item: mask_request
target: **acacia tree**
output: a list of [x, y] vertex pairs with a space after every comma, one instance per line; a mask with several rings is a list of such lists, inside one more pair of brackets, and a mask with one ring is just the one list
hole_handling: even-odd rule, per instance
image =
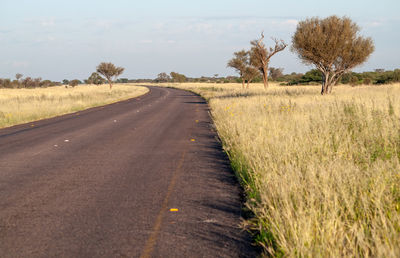
[[120, 67], [116, 67], [115, 65], [111, 63], [107, 63], [103, 62], [98, 65], [96, 69], [97, 73], [98, 73], [104, 76], [108, 82], [110, 86], [110, 89], [112, 89], [112, 84], [113, 80], [122, 74], [124, 70], [124, 68]]
[[234, 57], [227, 63], [227, 67], [230, 67], [236, 70], [236, 71], [239, 75], [242, 81], [242, 88], [244, 88], [246, 78], [245, 77], [246, 67], [248, 66], [249, 62], [249, 52], [244, 50], [240, 50], [242, 51], [234, 52]]
[[247, 90], [249, 88], [249, 84], [251, 83], [253, 79], [260, 75], [260, 73], [258, 69], [250, 65], [248, 65], [245, 69], [243, 77], [244, 77], [247, 82], [247, 87], [246, 85]]
[[258, 69], [252, 66], [250, 62], [250, 52], [248, 51], [242, 50], [234, 53], [234, 57], [228, 62], [227, 66], [235, 69], [239, 75], [242, 81], [242, 88], [244, 88], [245, 83], [247, 80], [247, 88], [249, 88], [249, 84], [255, 77], [259, 75], [259, 73]]
[[272, 39], [275, 43], [275, 47], [270, 47], [268, 50], [263, 42], [264, 36], [261, 32], [261, 38], [250, 42], [252, 46], [250, 53], [250, 61], [253, 66], [259, 69], [261, 73], [263, 78], [264, 88], [268, 88], [268, 69], [270, 60], [272, 56], [279, 52], [284, 50], [288, 45], [282, 40]]
[[90, 76], [87, 81], [89, 85], [90, 84], [100, 85], [104, 83], [104, 79], [98, 74], [99, 73], [93, 72]]
[[23, 76], [23, 74], [19, 73], [18, 72], [15, 76], [16, 80], [19, 81]]
[[163, 72], [158, 74], [156, 79], [154, 80], [157, 82], [167, 82], [171, 80], [171, 78], [167, 73]]
[[174, 72], [171, 72], [170, 74], [170, 78], [171, 78], [173, 82], [177, 82], [182, 83], [187, 81], [187, 79], [185, 75]]
[[292, 41], [292, 51], [298, 54], [299, 58], [306, 64], [310, 64], [315, 65], [318, 70], [322, 72], [322, 86], [321, 93], [322, 95], [330, 93], [333, 85], [335, 85], [342, 75], [348, 72], [356, 66], [365, 62], [374, 50], [374, 45], [371, 38], [364, 38], [358, 35], [360, 29], [351, 19], [346, 17], [340, 18], [336, 16], [331, 16], [325, 19], [315, 18], [311, 18], [300, 22], [294, 35]]

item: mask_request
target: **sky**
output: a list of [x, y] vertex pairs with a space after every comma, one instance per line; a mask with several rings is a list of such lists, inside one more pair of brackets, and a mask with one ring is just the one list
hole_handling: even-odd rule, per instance
[[400, 0], [280, 0], [204, 0], [200, 1], [184, 0], [148, 0], [144, 1], [128, 0], [0, 0], [0, 78], [14, 78], [16, 73], [21, 73], [25, 76], [37, 77], [58, 81], [65, 79], [86, 79], [96, 68], [100, 62], [112, 62], [116, 65], [124, 67], [125, 71], [121, 77], [130, 79], [145, 78], [154, 78], [161, 72], [178, 72], [190, 77], [235, 75], [235, 71], [225, 66], [235, 51], [250, 48], [250, 41], [260, 37], [260, 33], [264, 30], [266, 46], [273, 45], [271, 37], [282, 39], [289, 44], [288, 48], [272, 57], [270, 66], [284, 68], [284, 73], [305, 72], [313, 67], [304, 65], [290, 49], [290, 44], [298, 22], [310, 17], [347, 16], [359, 25], [361, 35], [371, 37], [375, 44], [375, 51], [368, 61], [354, 71], [369, 71], [379, 68], [390, 70], [399, 68], [400, 54], [399, 48], [400, 36]]

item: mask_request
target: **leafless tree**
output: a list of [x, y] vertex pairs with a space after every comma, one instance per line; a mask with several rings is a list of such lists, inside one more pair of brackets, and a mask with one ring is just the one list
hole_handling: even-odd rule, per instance
[[335, 85], [342, 75], [348, 72], [356, 66], [365, 62], [374, 50], [374, 45], [371, 38], [364, 38], [358, 35], [360, 29], [351, 19], [346, 17], [340, 18], [336, 16], [331, 16], [325, 19], [315, 18], [311, 18], [300, 22], [294, 35], [292, 41], [292, 51], [298, 54], [299, 58], [306, 64], [310, 64], [315, 65], [318, 70], [322, 72], [323, 76], [321, 93], [322, 95], [330, 93], [333, 85]]
[[263, 78], [264, 88], [268, 88], [268, 69], [270, 60], [272, 56], [279, 52], [284, 50], [288, 45], [282, 40], [272, 39], [275, 43], [275, 47], [270, 47], [268, 50], [263, 42], [264, 36], [261, 32], [261, 38], [257, 40], [251, 41], [252, 47], [250, 53], [250, 61], [252, 65], [259, 69], [261, 73]]
[[115, 65], [111, 63], [107, 63], [103, 62], [98, 65], [96, 70], [98, 71], [96, 72], [104, 76], [108, 82], [110, 86], [110, 89], [112, 89], [112, 85], [113, 79], [114, 79], [122, 74], [124, 70], [124, 68], [120, 67], [116, 67]]

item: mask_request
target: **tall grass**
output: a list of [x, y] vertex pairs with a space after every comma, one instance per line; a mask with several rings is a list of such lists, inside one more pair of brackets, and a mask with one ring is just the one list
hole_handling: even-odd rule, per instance
[[335, 257], [347, 256], [400, 257], [400, 85], [372, 87], [355, 87], [341, 86], [334, 88], [332, 96], [319, 96], [320, 87], [282, 87], [274, 86], [264, 92], [259, 84], [248, 90], [240, 90], [241, 85], [201, 84], [177, 84], [172, 86], [191, 90], [202, 94], [209, 102], [217, 129], [234, 168], [243, 185], [248, 197], [246, 205], [254, 214], [253, 218], [245, 222], [246, 226], [257, 232], [256, 240], [264, 249], [266, 254], [277, 256], [312, 256]]
[[72, 88], [56, 87], [28, 89], [0, 89], [0, 128], [51, 117], [68, 113], [74, 112], [92, 107], [103, 105], [145, 94], [148, 90], [147, 88], [124, 84], [122, 85], [116, 85], [111, 91], [107, 85], [97, 86], [93, 86], [83, 85]]

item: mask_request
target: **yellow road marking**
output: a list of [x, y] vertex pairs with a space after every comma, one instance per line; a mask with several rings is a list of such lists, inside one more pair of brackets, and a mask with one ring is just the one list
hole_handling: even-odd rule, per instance
[[180, 210], [176, 208], [175, 208], [171, 208], [170, 211], [172, 212], [176, 212]]
[[186, 150], [182, 153], [182, 154], [181, 158], [173, 174], [172, 178], [168, 187], [167, 193], [163, 202], [160, 210], [157, 217], [151, 234], [147, 240], [144, 248], [140, 257], [142, 258], [146, 258], [151, 257], [151, 255], [153, 251], [162, 223], [163, 216], [165, 212], [168, 208], [168, 201], [176, 183], [176, 181], [178, 177], [178, 173], [182, 166], [184, 161]]
[[195, 142], [195, 139], [191, 139], [191, 142]]

